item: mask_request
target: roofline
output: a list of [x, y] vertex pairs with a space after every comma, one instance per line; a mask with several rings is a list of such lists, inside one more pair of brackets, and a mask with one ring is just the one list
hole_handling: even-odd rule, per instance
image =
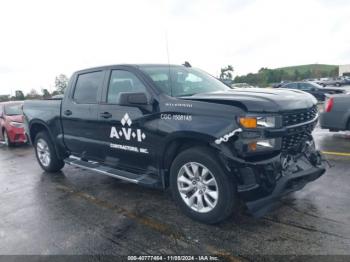
[[95, 71], [104, 70], [112, 69], [116, 67], [122, 67], [139, 68], [145, 66], [161, 66], [180, 67], [184, 67], [186, 66], [175, 64], [114, 64], [110, 65], [100, 66], [95, 67], [87, 68], [76, 71], [75, 72], [75, 73], [79, 73], [87, 71], [92, 71], [97, 70]]

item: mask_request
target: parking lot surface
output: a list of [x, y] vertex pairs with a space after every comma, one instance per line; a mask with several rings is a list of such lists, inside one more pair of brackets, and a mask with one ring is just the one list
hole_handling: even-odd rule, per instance
[[231, 261], [248, 260], [253, 254], [268, 255], [290, 254], [295, 255], [321, 255], [350, 254], [350, 137], [344, 133], [336, 134], [317, 129], [314, 134], [318, 147], [327, 153], [327, 158], [332, 166], [323, 177], [308, 185], [302, 190], [292, 194], [281, 200], [281, 206], [262, 218], [256, 218], [244, 213], [219, 225], [211, 226], [198, 223], [188, 218], [174, 205], [169, 192], [153, 190], [120, 181], [116, 179], [75, 168], [66, 166], [61, 173], [53, 174], [44, 173], [37, 164], [32, 148], [28, 146], [20, 146], [8, 149], [0, 145], [0, 254], [80, 254], [93, 255], [192, 254], [210, 254], [222, 256]]

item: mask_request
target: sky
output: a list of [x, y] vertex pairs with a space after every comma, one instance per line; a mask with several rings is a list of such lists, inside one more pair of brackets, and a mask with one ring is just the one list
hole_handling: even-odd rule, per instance
[[74, 71], [95, 66], [125, 63], [162, 63], [181, 64], [185, 61], [210, 73], [217, 76], [221, 67], [231, 64], [234, 68], [234, 76], [258, 71], [262, 67], [273, 68], [294, 65], [316, 63], [339, 64], [350, 64], [350, 1], [344, 0], [184, 0], [25, 0], [0, 0], [0, 94], [14, 94], [16, 89], [27, 93], [32, 89], [40, 90], [44, 88], [54, 91], [54, 77], [62, 73], [70, 76]]

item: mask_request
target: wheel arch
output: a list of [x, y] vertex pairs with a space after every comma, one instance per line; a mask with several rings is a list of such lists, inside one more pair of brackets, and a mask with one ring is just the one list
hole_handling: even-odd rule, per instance
[[45, 131], [49, 134], [51, 140], [53, 140], [53, 138], [50, 131], [49, 130], [48, 126], [42, 121], [38, 120], [31, 122], [29, 126], [29, 137], [32, 143], [33, 144], [35, 140], [36, 135], [40, 132]]
[[213, 146], [213, 142], [215, 138], [209, 135], [193, 132], [183, 132], [172, 136], [166, 140], [162, 149], [159, 154], [160, 154], [159, 165], [162, 172], [162, 180], [164, 188], [169, 186], [169, 180], [170, 168], [173, 162], [177, 155], [187, 149], [194, 147], [205, 147], [217, 152], [219, 152], [218, 148]]
[[36, 121], [32, 121], [29, 125], [29, 138], [32, 144], [34, 145], [35, 138], [39, 132], [46, 131], [53, 144], [56, 152], [57, 156], [61, 156], [59, 157], [64, 158], [63, 154], [62, 154], [57, 145], [55, 142], [54, 136], [52, 134], [49, 127], [48, 126], [44, 121], [38, 120], [34, 120]]

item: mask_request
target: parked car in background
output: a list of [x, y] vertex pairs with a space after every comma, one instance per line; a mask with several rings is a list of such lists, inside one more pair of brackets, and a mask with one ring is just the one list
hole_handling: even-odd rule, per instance
[[22, 108], [23, 106], [23, 102], [17, 102], [8, 102], [0, 103], [0, 141], [7, 146], [11, 146], [17, 143], [26, 143], [27, 139], [24, 128], [23, 119], [23, 112]]
[[57, 95], [52, 96], [52, 98], [50, 99], [57, 100], [63, 99], [64, 95], [62, 94]]
[[347, 77], [338, 77], [336, 78], [328, 78], [330, 79], [316, 81], [316, 83], [325, 87], [328, 86], [335, 86], [339, 87], [345, 85], [350, 85], [350, 79]]
[[284, 80], [283, 81], [276, 83], [272, 83], [271, 86], [273, 88], [278, 88], [286, 84], [286, 83], [290, 83], [292, 81]]
[[250, 85], [246, 83], [234, 83], [230, 86], [233, 88], [255, 88], [255, 86]]
[[345, 91], [341, 89], [337, 88], [326, 88], [322, 86], [312, 82], [307, 82], [301, 81], [303, 82], [294, 82], [283, 85], [280, 88], [296, 89], [299, 90], [312, 94], [316, 99], [320, 101], [324, 101], [326, 97], [327, 94], [340, 94], [345, 93]]
[[323, 129], [328, 129], [331, 131], [339, 131], [350, 130], [350, 93], [345, 95], [335, 95], [328, 97], [325, 104], [324, 111], [320, 117], [320, 124]]

